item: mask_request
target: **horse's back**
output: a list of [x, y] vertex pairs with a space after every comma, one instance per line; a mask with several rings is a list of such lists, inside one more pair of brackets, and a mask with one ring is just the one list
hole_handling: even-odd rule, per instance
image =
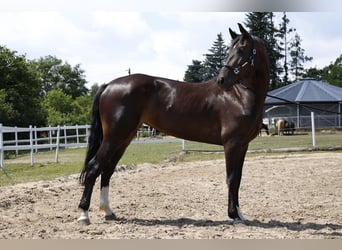
[[[165, 108], [168, 112], [176, 108], [178, 112], [188, 112], [196, 113], [196, 109], [203, 109], [202, 104], [207, 105], [203, 102], [206, 101], [214, 91], [213, 85], [209, 82], [203, 83], [190, 83], [159, 77], [143, 74], [134, 74], [122, 77], [121, 77], [109, 82], [106, 91], [104, 91], [103, 96], [111, 96], [111, 97], [131, 99], [138, 105], [150, 106], [154, 107]], [[196, 103], [196, 105], [184, 105], [191, 102]], [[191, 110], [186, 110], [188, 106]], [[179, 105], [182, 108], [177, 109]]]

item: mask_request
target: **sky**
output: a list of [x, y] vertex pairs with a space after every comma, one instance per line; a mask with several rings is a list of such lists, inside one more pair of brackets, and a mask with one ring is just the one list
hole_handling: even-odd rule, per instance
[[[6, 1], [0, 0], [0, 44], [25, 55], [29, 59], [36, 59], [43, 56], [52, 55], [73, 65], [80, 64], [85, 73], [88, 88], [95, 83], [101, 84], [128, 73], [128, 68], [134, 73], [142, 73], [165, 77], [182, 81], [186, 69], [193, 59], [202, 60], [217, 37], [217, 33], [222, 33], [225, 40], [230, 41], [228, 28], [238, 31], [237, 23], [243, 23], [246, 18], [246, 11], [231, 12], [229, 8], [219, 11], [215, 8], [211, 8], [207, 1], [202, 2], [203, 7], [183, 5], [174, 7], [168, 4], [169, 8], [145, 6], [141, 7], [132, 6], [126, 2], [108, 1], [101, 8], [85, 1], [62, 0], [54, 1], [35, 0], [31, 5], [26, 4], [33, 1], [22, 1], [16, 0]], [[322, 11], [315, 10], [310, 12], [299, 7], [297, 12], [287, 12], [291, 27], [295, 27], [302, 40], [302, 47], [307, 55], [313, 57], [313, 61], [304, 66], [321, 68], [329, 64], [342, 54], [342, 17], [341, 12], [331, 9]], [[281, 18], [282, 12], [276, 12], [276, 18]], [[144, 0], [152, 4], [154, 0]], [[211, 0], [211, 4], [216, 1]]]

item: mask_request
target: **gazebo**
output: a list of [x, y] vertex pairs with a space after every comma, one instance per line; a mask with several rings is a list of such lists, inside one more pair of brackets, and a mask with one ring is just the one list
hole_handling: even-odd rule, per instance
[[342, 121], [341, 113], [342, 109], [342, 88], [329, 84], [329, 83], [312, 79], [304, 79], [268, 92], [269, 96], [274, 96], [275, 98], [267, 96], [265, 100], [264, 113], [264, 119], [269, 121], [270, 124], [274, 119], [283, 118], [295, 123], [297, 128], [307, 128], [311, 126], [311, 112], [315, 112], [315, 124], [317, 128], [330, 127], [341, 127]]

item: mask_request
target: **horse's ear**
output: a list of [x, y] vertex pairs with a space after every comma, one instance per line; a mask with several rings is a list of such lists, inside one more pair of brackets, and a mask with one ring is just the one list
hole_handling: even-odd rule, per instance
[[233, 41], [238, 35], [238, 34], [234, 32], [234, 31], [229, 28], [229, 32], [232, 38]]
[[251, 36], [239, 22], [238, 25], [241, 33], [242, 34], [244, 39], [250, 39], [251, 37]]

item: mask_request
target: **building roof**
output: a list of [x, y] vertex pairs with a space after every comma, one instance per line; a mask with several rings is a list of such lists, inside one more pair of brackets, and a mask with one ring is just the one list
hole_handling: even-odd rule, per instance
[[[342, 88], [329, 84], [329, 83], [312, 79], [305, 79], [274, 90], [268, 92], [268, 94], [277, 97], [288, 100], [292, 102], [342, 102]], [[267, 96], [265, 100], [265, 104], [274, 104], [285, 103], [285, 101], [280, 100]]]

